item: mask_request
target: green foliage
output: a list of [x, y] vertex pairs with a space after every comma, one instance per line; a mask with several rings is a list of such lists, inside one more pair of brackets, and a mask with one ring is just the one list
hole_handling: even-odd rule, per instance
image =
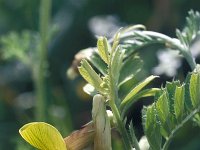
[[[200, 110], [199, 95], [200, 93], [199, 89], [200, 89], [199, 79], [200, 73], [199, 71], [195, 71], [191, 73], [191, 75], [190, 80], [186, 80], [185, 84], [180, 85], [180, 83], [175, 81], [171, 83], [168, 83], [165, 88], [162, 89], [161, 94], [152, 105], [146, 108], [144, 108], [143, 113], [143, 121], [145, 133], [148, 139], [150, 145], [152, 149], [157, 149], [159, 148], [161, 144], [162, 149], [167, 149], [169, 145], [170, 142], [175, 135], [178, 130], [189, 120], [194, 118], [197, 117], [197, 114]], [[155, 143], [156, 138], [151, 134], [156, 133], [159, 137], [160, 132], [165, 141], [164, 145], [160, 140], [159, 143]], [[191, 102], [193, 107], [189, 106], [188, 107], [187, 97], [190, 97]], [[185, 85], [189, 85], [190, 89], [190, 92], [185, 92]]]
[[186, 25], [182, 32], [181, 31], [177, 29], [176, 32], [176, 34], [181, 43], [186, 49], [186, 51], [189, 47], [191, 43], [199, 34], [200, 28], [199, 23], [200, 25], [200, 16], [199, 12], [195, 12], [193, 10], [189, 11], [188, 15], [190, 16], [186, 17]]
[[142, 67], [143, 67], [143, 62], [140, 58], [139, 56], [135, 55], [131, 56], [131, 57], [126, 59], [123, 64], [121, 70], [121, 72], [124, 72], [120, 74], [119, 79], [119, 87], [125, 83], [129, 81], [134, 78], [135, 78], [136, 74], [140, 72]]
[[152, 105], [147, 108], [148, 107], [144, 107], [142, 111], [143, 121], [143, 126], [145, 134], [147, 137], [149, 143], [152, 150], [156, 150], [161, 149], [162, 137], [160, 130], [160, 126], [157, 118], [155, 104], [152, 104]]
[[108, 47], [109, 47], [107, 39], [104, 37], [100, 37], [97, 42], [97, 47], [99, 51], [99, 54], [102, 59], [103, 61], [104, 59], [104, 62], [108, 64], [109, 62], [109, 51], [108, 53], [109, 49]]
[[[139, 98], [149, 96], [153, 96], [158, 89], [147, 89], [142, 91], [143, 88], [154, 79], [157, 77], [155, 76], [151, 76], [144, 80], [138, 83], [136, 82], [132, 82], [132, 80], [136, 80], [136, 76], [141, 70], [143, 63], [137, 55], [129, 53], [129, 56], [126, 55], [127, 53], [123, 46], [118, 45], [120, 41], [119, 38], [121, 33], [125, 32], [122, 28], [114, 37], [114, 40], [111, 47], [107, 40], [108, 39], [101, 37], [99, 38], [97, 44], [99, 58], [95, 55], [88, 55], [86, 58], [88, 59], [83, 59], [79, 68], [78, 67], [79, 71], [82, 76], [90, 85], [85, 86], [84, 89], [89, 94], [93, 95], [97, 92], [104, 96], [107, 101], [107, 105], [110, 106], [114, 116], [118, 125], [119, 130], [122, 135], [126, 149], [130, 149], [131, 147], [139, 148], [136, 136], [134, 134], [133, 129], [130, 128], [130, 135], [126, 130], [122, 120], [126, 118], [126, 113], [128, 110]], [[126, 84], [130, 84], [132, 88], [124, 93], [123, 97], [119, 96], [120, 90], [123, 90]], [[92, 67], [93, 65], [100, 73], [100, 77]], [[96, 53], [95, 48], [92, 54]], [[89, 60], [92, 66], [88, 62]], [[93, 86], [96, 89], [92, 89]], [[107, 70], [107, 72], [104, 71]]]
[[132, 99], [133, 99], [133, 98], [138, 92], [139, 94], [139, 90], [140, 91], [149, 83], [154, 79], [156, 78], [156, 76], [152, 76], [154, 75], [150, 76], [140, 83], [133, 88], [126, 96], [122, 101], [121, 106], [122, 107]]
[[[136, 74], [140, 73], [143, 63], [139, 56], [133, 54], [126, 58], [125, 50], [121, 47], [117, 45], [119, 41], [117, 37], [121, 32], [125, 30], [121, 29], [115, 37], [115, 41], [113, 41], [112, 49], [106, 38], [100, 37], [98, 40], [97, 45], [99, 57], [97, 55], [96, 51], [94, 50], [92, 55], [87, 56], [87, 60], [98, 70], [99, 70], [102, 76], [100, 77], [86, 60], [82, 60], [81, 65], [79, 68], [80, 73], [86, 81], [94, 87], [98, 91], [109, 99], [110, 99], [109, 94], [111, 93], [120, 92], [120, 90], [123, 90], [123, 85], [128, 84], [132, 84], [132, 89], [123, 95], [123, 97], [118, 97], [116, 101], [119, 101], [121, 108], [125, 107], [128, 102], [131, 106], [135, 101], [137, 99], [147, 96], [153, 96], [158, 89], [149, 89], [148, 91], [140, 92], [147, 84], [153, 80], [157, 76], [151, 76], [144, 80], [139, 83], [134, 83], [130, 80], [136, 78]], [[87, 92], [92, 90], [86, 88], [86, 87], [84, 88]], [[92, 93], [91, 91], [87, 93]], [[107, 63], [107, 66], [104, 64]], [[107, 73], [104, 71], [107, 70]]]
[[132, 49], [131, 53], [132, 52], [141, 48], [152, 44], [162, 44], [169, 48], [174, 50], [178, 50], [185, 58], [188, 62], [192, 69], [194, 69], [196, 65], [196, 62], [192, 58], [189, 45], [190, 46], [192, 42], [199, 34], [200, 30], [200, 25], [199, 27], [200, 21], [200, 16], [198, 12], [195, 12], [191, 10], [189, 13], [189, 15], [186, 20], [187, 20], [187, 24], [182, 32], [181, 31], [177, 29], [176, 34], [178, 38], [172, 38], [166, 35], [157, 32], [141, 30], [138, 30], [142, 28], [134, 28], [134, 30], [133, 31], [131, 27], [128, 27], [131, 29], [126, 30], [120, 35], [121, 43], [122, 45], [128, 49], [131, 47]]
[[86, 81], [96, 88], [99, 91], [103, 92], [103, 90], [101, 86], [100, 86], [103, 82], [103, 81], [98, 74], [97, 74], [86, 60], [82, 60], [81, 62], [81, 66], [78, 68], [80, 73]]
[[30, 57], [33, 57], [34, 54], [31, 51], [35, 49], [35, 48], [38, 44], [37, 38], [38, 40], [37, 34], [34, 33], [30, 31], [24, 31], [20, 34], [19, 34], [15, 32], [11, 32], [7, 35], [1, 37], [0, 41], [2, 45], [1, 51], [4, 59], [12, 59], [14, 58], [23, 62], [24, 64], [29, 65], [30, 65], [31, 62]]

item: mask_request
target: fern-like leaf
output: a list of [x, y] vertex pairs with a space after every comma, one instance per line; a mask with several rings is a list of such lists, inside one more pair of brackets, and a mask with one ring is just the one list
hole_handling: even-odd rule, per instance
[[[150, 106], [146, 108], [144, 108], [143, 113], [143, 118], [144, 130], [150, 145], [151, 149], [156, 150], [157, 150], [159, 144], [163, 148], [158, 148], [160, 149], [166, 150], [168, 147], [172, 139], [175, 135], [178, 130], [188, 121], [192, 119], [193, 119], [199, 123], [198, 117], [198, 112], [200, 112], [200, 104], [199, 100], [200, 94], [200, 86], [199, 79], [200, 73], [199, 71], [195, 71], [190, 74], [190, 76], [186, 81], [186, 83], [181, 85], [179, 82], [175, 81], [171, 83], [167, 83], [166, 87], [161, 90], [158, 95], [154, 103]], [[154, 133], [160, 135], [161, 132], [161, 136], [165, 139], [164, 145], [160, 140], [160, 143], [154, 143], [155, 137], [151, 135]], [[189, 92], [186, 91], [186, 85], [190, 88]], [[159, 134], [156, 127], [154, 126], [159, 127], [159, 128]], [[152, 113], [155, 117], [152, 117]]]

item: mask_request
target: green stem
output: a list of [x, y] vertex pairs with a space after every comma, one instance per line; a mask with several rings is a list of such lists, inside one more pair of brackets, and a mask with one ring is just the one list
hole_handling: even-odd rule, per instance
[[[117, 124], [118, 128], [123, 140], [124, 146], [125, 144], [125, 149], [128, 150], [132, 150], [132, 147], [131, 142], [129, 138], [128, 134], [122, 119], [120, 115], [119, 111], [116, 105], [116, 103], [118, 100], [118, 96], [117, 87], [115, 85], [115, 81], [113, 77], [112, 76], [112, 72], [110, 66], [111, 66], [111, 62], [109, 65], [109, 74], [110, 88], [109, 103], [112, 110], [113, 114], [116, 119]], [[135, 150], [140, 150], [138, 142], [136, 138], [134, 139], [133, 140], [138, 144], [136, 144], [133, 146], [137, 149]]]
[[[118, 110], [115, 104], [111, 99], [110, 102], [110, 106], [112, 110], [113, 114], [116, 119], [118, 128], [120, 133], [122, 137], [123, 142], [126, 150], [131, 150], [132, 148], [129, 138], [128, 134], [124, 125], [121, 118]], [[139, 150], [138, 148], [137, 150]]]
[[[150, 31], [136, 31], [134, 32], [137, 33], [138, 33], [142, 35], [142, 34], [146, 36], [147, 38], [150, 37], [148, 38], [153, 38], [157, 39], [156, 41], [154, 40], [150, 42], [150, 44], [161, 43], [161, 44], [165, 44], [170, 48], [179, 50], [185, 58], [190, 66], [192, 70], [194, 70], [196, 66], [196, 63], [192, 56], [190, 51], [188, 47], [183, 46], [178, 39], [169, 37], [170, 36], [165, 35], [161, 33]], [[120, 38], [125, 40], [125, 39], [137, 36], [137, 34], [134, 34], [135, 33], [133, 32], [129, 32], [131, 33], [127, 33], [121, 36]], [[141, 47], [145, 46], [148, 44], [144, 44], [139, 47]], [[112, 40], [111, 41], [112, 43]]]
[[195, 110], [190, 113], [180, 124], [176, 126], [176, 127], [171, 133], [165, 142], [165, 144], [163, 146], [162, 150], [167, 150], [169, 146], [169, 145], [171, 142], [173, 138], [179, 129], [184, 125], [186, 124], [184, 123], [187, 123], [194, 115], [200, 111], [200, 106], [198, 106]]
[[47, 63], [48, 65], [47, 59], [47, 55], [48, 37], [48, 32], [51, 9], [51, 0], [41, 0], [40, 6], [39, 19], [39, 27], [41, 40], [39, 49], [38, 54], [38, 63], [36, 63], [33, 69], [36, 89], [36, 98], [37, 96], [36, 105], [36, 119], [39, 121], [45, 121], [47, 116], [46, 109], [47, 109], [46, 105], [47, 101], [46, 92], [45, 79], [45, 75], [47, 72]]
[[167, 44], [174, 49], [175, 48], [177, 48], [179, 51], [180, 49], [180, 51], [187, 61], [190, 66], [192, 70], [194, 70], [196, 66], [196, 63], [192, 56], [192, 55], [189, 49], [187, 49], [180, 43], [178, 39], [172, 38], [163, 34], [155, 32], [149, 31], [141, 31], [145, 34], [149, 36], [162, 39], [162, 40], [164, 43], [164, 44], [168, 43]]

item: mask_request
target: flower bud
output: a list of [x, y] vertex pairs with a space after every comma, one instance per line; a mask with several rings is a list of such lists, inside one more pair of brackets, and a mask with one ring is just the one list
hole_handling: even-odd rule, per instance
[[103, 96], [98, 94], [99, 95], [95, 95], [93, 99], [93, 104], [92, 115], [94, 126], [95, 133], [94, 142], [94, 149], [97, 150], [111, 150], [111, 132], [110, 121], [109, 119], [106, 111], [105, 100]]

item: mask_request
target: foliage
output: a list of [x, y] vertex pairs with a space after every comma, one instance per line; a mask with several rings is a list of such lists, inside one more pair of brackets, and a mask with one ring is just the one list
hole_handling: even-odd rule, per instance
[[[168, 82], [165, 87], [159, 92], [159, 96], [155, 97], [155, 102], [150, 106], [143, 108], [143, 122], [145, 134], [147, 137], [150, 145], [152, 149], [163, 149], [163, 150], [167, 149], [172, 139], [180, 128], [191, 119], [199, 118], [198, 112], [200, 111], [199, 99], [198, 97], [200, 93], [199, 89], [200, 89], [199, 79], [200, 79], [200, 71], [194, 71], [187, 76], [186, 82], [182, 84], [178, 81]], [[163, 145], [162, 139], [166, 139], [165, 140]], [[190, 89], [189, 92], [185, 90]]]
[[[149, 149], [156, 150], [160, 149], [164, 150], [168, 149], [170, 143], [176, 135], [177, 131], [183, 127], [189, 120], [194, 120], [198, 125], [200, 121], [199, 111], [200, 113], [200, 103], [199, 99], [200, 93], [200, 67], [196, 63], [191, 54], [190, 46], [194, 39], [198, 36], [199, 32], [200, 17], [198, 12], [190, 11], [185, 29], [181, 32], [177, 30], [177, 38], [172, 38], [163, 34], [146, 30], [144, 26], [138, 25], [120, 29], [110, 41], [105, 37], [99, 37], [97, 43], [97, 48], [87, 49], [84, 51], [91, 51], [90, 55], [87, 55], [86, 58], [82, 59], [78, 69], [81, 75], [88, 83], [84, 88], [85, 92], [93, 96], [93, 100], [92, 121], [85, 126], [91, 127], [92, 137], [87, 135], [90, 133], [87, 129], [85, 135], [86, 141], [78, 140], [83, 147], [91, 147], [91, 143], [94, 143], [94, 148], [98, 150], [102, 149], [109, 150], [111, 149], [111, 128], [116, 128], [119, 133], [120, 134], [124, 144], [124, 148], [128, 150], [135, 148], [136, 150], [140, 150], [142, 146], [140, 145], [135, 134], [134, 123], [127, 122], [127, 114], [138, 99], [143, 97], [154, 96], [154, 103], [144, 108], [142, 112], [144, 133], [147, 139], [146, 144], [150, 146]], [[165, 87], [144, 89], [149, 83], [157, 77], [157, 76], [152, 75], [141, 80], [138, 76], [142, 70], [143, 62], [135, 52], [140, 48], [151, 44], [164, 44], [165, 46], [178, 51], [184, 56], [193, 71], [188, 74], [185, 83], [181, 84], [180, 81], [167, 82]], [[40, 135], [40, 138], [44, 138], [44, 135]], [[76, 136], [80, 135], [81, 129]], [[74, 139], [73, 132], [71, 138]], [[65, 143], [67, 148], [69, 143]], [[111, 115], [109, 116], [109, 111], [111, 111]]]

